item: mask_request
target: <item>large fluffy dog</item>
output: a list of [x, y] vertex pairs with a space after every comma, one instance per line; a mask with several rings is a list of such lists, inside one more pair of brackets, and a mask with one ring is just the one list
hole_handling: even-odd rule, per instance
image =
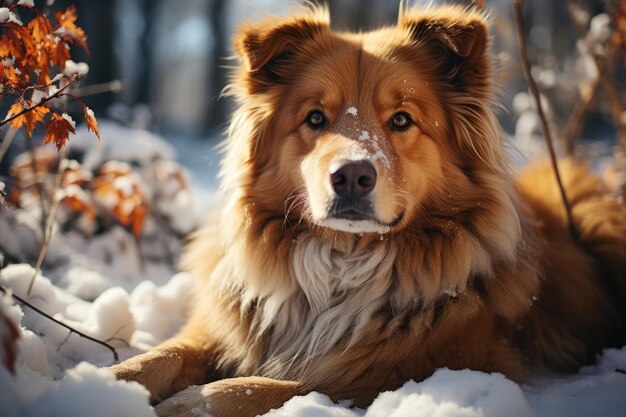
[[548, 369], [570, 371], [592, 360], [602, 347], [624, 343], [624, 311], [619, 309], [626, 282], [626, 209], [605, 191], [602, 183], [571, 163], [561, 165], [580, 238], [571, 240], [553, 174], [546, 166], [532, 169], [513, 180], [499, 127], [491, 109], [493, 90], [485, 18], [480, 12], [454, 7], [401, 10], [397, 26], [366, 33], [341, 33], [330, 30], [327, 12], [320, 8], [242, 28], [234, 41], [242, 62], [229, 88], [240, 103], [231, 123], [221, 178], [229, 196], [225, 209], [194, 236], [184, 259], [184, 267], [200, 279], [189, 321], [177, 336], [150, 351], [111, 368], [119, 378], [138, 381], [147, 387], [161, 415], [253, 416], [279, 406], [292, 396], [315, 390], [364, 407], [381, 391], [397, 388], [409, 379], [423, 380], [440, 367], [499, 372], [518, 381], [530, 370]]

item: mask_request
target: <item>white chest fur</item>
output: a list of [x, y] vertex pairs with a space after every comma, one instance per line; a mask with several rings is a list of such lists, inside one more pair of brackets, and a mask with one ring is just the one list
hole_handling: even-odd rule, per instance
[[373, 314], [389, 300], [389, 290], [392, 280], [392, 271], [396, 253], [394, 246], [387, 242], [365, 250], [354, 247], [344, 252], [340, 252], [321, 242], [319, 238], [312, 236], [301, 237], [295, 244], [292, 254], [292, 273], [298, 283], [296, 291], [288, 297], [268, 297], [263, 304], [263, 322], [272, 322], [272, 331], [264, 370], [285, 369], [287, 364], [296, 363], [307, 366], [312, 359], [328, 351], [342, 338], [348, 334], [355, 340], [365, 325], [370, 321]]

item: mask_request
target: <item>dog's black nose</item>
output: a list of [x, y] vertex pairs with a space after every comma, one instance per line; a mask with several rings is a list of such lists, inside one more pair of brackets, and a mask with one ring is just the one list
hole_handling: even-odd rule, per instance
[[350, 162], [343, 165], [330, 174], [330, 178], [333, 189], [338, 196], [345, 197], [363, 197], [370, 193], [375, 187], [377, 176], [374, 166], [370, 162], [362, 160]]

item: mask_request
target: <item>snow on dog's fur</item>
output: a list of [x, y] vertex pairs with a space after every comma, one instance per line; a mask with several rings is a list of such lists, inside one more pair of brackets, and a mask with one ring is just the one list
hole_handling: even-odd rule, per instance
[[234, 45], [242, 61], [228, 89], [240, 103], [231, 123], [222, 170], [222, 184], [229, 197], [225, 208], [196, 233], [188, 248], [183, 266], [200, 279], [190, 319], [179, 335], [153, 350], [111, 368], [119, 378], [139, 381], [148, 388], [161, 416], [206, 412], [219, 416], [253, 416], [278, 406], [294, 395], [317, 391], [364, 407], [381, 391], [397, 388], [409, 379], [422, 380], [441, 367], [500, 372], [519, 382], [528, 370], [572, 370], [592, 360], [602, 347], [624, 343], [623, 300], [626, 264], [626, 210], [585, 170], [565, 161], [562, 167], [581, 241], [571, 240], [552, 171], [540, 165], [515, 180], [508, 166], [502, 135], [493, 113], [493, 76], [489, 60], [486, 20], [477, 10], [448, 7], [401, 10], [397, 26], [364, 33], [332, 32], [327, 11], [321, 7], [239, 29]]

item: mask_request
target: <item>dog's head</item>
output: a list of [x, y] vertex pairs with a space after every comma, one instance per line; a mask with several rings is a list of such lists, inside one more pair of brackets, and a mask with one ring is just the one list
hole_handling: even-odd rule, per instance
[[435, 206], [445, 204], [454, 187], [471, 187], [473, 171], [479, 166], [498, 165], [498, 145], [484, 130], [494, 123], [487, 108], [491, 97], [485, 20], [480, 13], [457, 6], [422, 10], [401, 10], [397, 26], [364, 33], [344, 33], [330, 30], [327, 10], [318, 8], [290, 17], [242, 27], [235, 38], [235, 48], [242, 61], [230, 87], [241, 105], [232, 122], [227, 154], [222, 173], [227, 187], [238, 189], [243, 202], [269, 218], [283, 218], [292, 223], [302, 222], [328, 230], [353, 233], [379, 233], [401, 229]]

